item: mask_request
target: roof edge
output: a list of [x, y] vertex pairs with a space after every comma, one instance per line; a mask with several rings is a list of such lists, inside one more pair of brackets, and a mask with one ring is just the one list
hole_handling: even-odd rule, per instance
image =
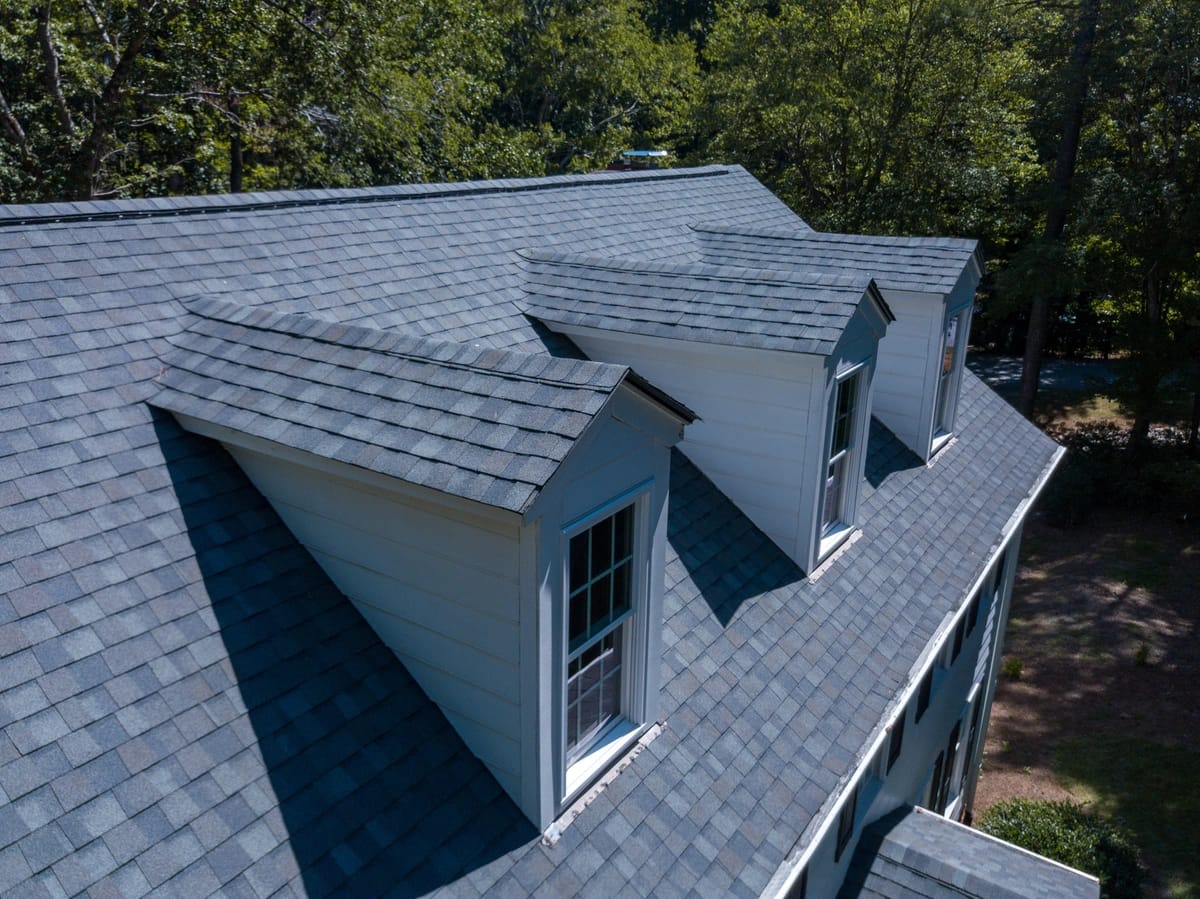
[[[766, 268], [754, 268], [697, 262], [662, 261], [616, 256], [609, 257], [530, 248], [515, 251], [524, 262], [554, 266], [597, 269], [651, 275], [686, 276], [741, 283], [767, 283], [794, 286], [818, 286], [865, 293], [871, 289], [872, 278], [866, 274], [859, 276], [823, 273], [815, 270], [785, 270]], [[798, 276], [804, 276], [806, 280], [798, 282]]]
[[607, 172], [527, 178], [403, 185], [373, 188], [316, 189], [249, 193], [86, 201], [0, 206], [0, 228], [26, 225], [155, 218], [271, 210], [293, 208], [427, 200], [476, 195], [552, 190], [587, 185], [601, 186], [655, 180], [677, 180], [731, 175], [741, 170], [740, 166], [711, 165], [692, 168]]

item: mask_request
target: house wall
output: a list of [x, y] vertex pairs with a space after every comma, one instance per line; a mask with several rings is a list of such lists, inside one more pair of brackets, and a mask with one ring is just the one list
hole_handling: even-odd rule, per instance
[[517, 515], [481, 515], [376, 490], [332, 472], [326, 462], [318, 469], [234, 446], [227, 447], [294, 534], [401, 661], [470, 747], [514, 798], [522, 794], [521, 703], [519, 521]]

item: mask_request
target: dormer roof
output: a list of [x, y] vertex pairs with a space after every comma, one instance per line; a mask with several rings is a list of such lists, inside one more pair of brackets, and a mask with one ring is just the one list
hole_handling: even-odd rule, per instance
[[652, 261], [527, 250], [522, 253], [526, 269], [524, 307], [528, 314], [552, 326], [577, 326], [713, 344], [803, 353], [824, 356], [832, 352], [854, 313], [864, 301], [875, 304], [886, 321], [894, 318], [871, 278], [863, 274], [784, 273], [736, 266]]
[[819, 232], [808, 230], [694, 224], [692, 228], [699, 241], [701, 259], [709, 264], [755, 266], [779, 270], [813, 270], [831, 273], [860, 274], [868, 271], [882, 290], [901, 290], [945, 294], [952, 291], [967, 265], [974, 265], [982, 275], [983, 262], [976, 240], [938, 237], [892, 237]]
[[[187, 301], [187, 324], [164, 359], [154, 406], [286, 447], [520, 514], [529, 507], [615, 391], [632, 377], [627, 366], [498, 350], [253, 308], [208, 297]], [[686, 409], [658, 391], [653, 398], [684, 420], [691, 420]]]

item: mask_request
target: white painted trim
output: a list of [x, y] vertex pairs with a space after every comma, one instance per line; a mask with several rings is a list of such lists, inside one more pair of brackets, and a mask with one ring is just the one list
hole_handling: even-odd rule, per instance
[[965, 615], [971, 599], [991, 574], [996, 560], [1008, 549], [1013, 537], [1020, 532], [1020, 525], [1048, 483], [1067, 451], [1060, 446], [1029, 494], [1019, 504], [1002, 529], [1001, 541], [988, 556], [981, 573], [964, 594], [966, 601], [961, 603], [957, 611], [946, 616], [926, 647], [919, 665], [913, 669], [919, 673], [911, 678], [883, 718], [888, 723], [878, 731], [852, 773], [842, 781], [823, 807], [796, 840], [792, 850], [768, 883], [762, 895], [784, 899], [827, 836], [831, 826], [835, 826], [841, 810], [853, 788], [869, 770], [876, 753], [889, 737], [889, 730], [898, 713], [904, 715], [928, 669], [936, 663], [960, 616]]

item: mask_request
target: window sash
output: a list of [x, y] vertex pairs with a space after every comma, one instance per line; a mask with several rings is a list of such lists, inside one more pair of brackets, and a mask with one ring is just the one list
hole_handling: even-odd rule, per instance
[[636, 503], [630, 503], [568, 536], [565, 579], [567, 598], [565, 609], [567, 643], [564, 662], [564, 713], [565, 759], [568, 766], [583, 758], [625, 714], [630, 670], [629, 645], [636, 590], [636, 544], [634, 531]]
[[837, 382], [834, 399], [834, 412], [831, 426], [829, 455], [827, 464], [821, 515], [821, 536], [827, 536], [844, 522], [847, 491], [848, 474], [855, 442], [858, 406], [858, 383], [861, 371], [857, 369]]

